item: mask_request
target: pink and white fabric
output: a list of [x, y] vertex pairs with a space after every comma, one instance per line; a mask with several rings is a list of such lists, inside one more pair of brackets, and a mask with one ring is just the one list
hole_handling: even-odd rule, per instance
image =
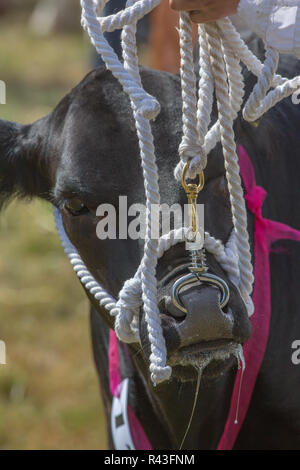
[[[123, 446], [127, 439], [128, 442], [132, 443], [135, 450], [151, 450], [152, 448], [150, 443], [139, 420], [136, 416], [130, 404], [127, 405], [128, 392], [125, 400], [127, 409], [123, 411], [123, 415], [122, 424], [127, 428], [123, 432], [127, 434], [123, 440], [121, 437], [121, 444], [120, 448], [117, 441], [116, 433], [114, 433], [114, 424], [112, 424], [112, 428], [113, 438], [116, 450], [128, 450], [129, 447]], [[109, 368], [110, 388], [113, 399], [113, 407], [114, 405], [114, 400], [119, 402], [121, 393], [121, 388], [124, 383], [121, 373], [119, 349], [117, 336], [113, 330], [110, 330], [109, 357]], [[112, 418], [115, 419], [115, 417], [112, 413]]]

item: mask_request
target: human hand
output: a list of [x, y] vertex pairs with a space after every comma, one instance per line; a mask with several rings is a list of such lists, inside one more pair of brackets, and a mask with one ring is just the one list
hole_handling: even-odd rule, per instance
[[239, 0], [169, 0], [169, 5], [173, 10], [182, 11], [186, 11], [190, 13], [191, 20], [196, 23], [207, 23], [216, 21], [222, 18], [236, 13], [239, 5]]

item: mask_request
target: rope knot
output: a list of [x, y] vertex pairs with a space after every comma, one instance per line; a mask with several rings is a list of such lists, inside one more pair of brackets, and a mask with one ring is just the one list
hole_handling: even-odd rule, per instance
[[196, 142], [191, 142], [188, 138], [184, 137], [179, 147], [179, 154], [181, 159], [184, 163], [191, 159], [190, 167], [189, 170], [188, 175], [192, 180], [196, 177], [198, 172], [204, 170], [207, 164], [207, 156], [204, 150], [203, 146]]
[[161, 367], [157, 365], [151, 364], [150, 366], [151, 378], [152, 382], [156, 385], [170, 379], [172, 372], [172, 368], [169, 366]]
[[141, 103], [138, 107], [137, 112], [142, 115], [145, 119], [149, 120], [155, 120], [155, 118], [159, 115], [161, 107], [160, 106], [159, 102], [154, 98], [149, 95], [149, 96], [143, 99]]
[[261, 215], [261, 211], [263, 203], [267, 195], [267, 193], [262, 187], [258, 186], [253, 186], [245, 196], [245, 198], [248, 207], [251, 212], [258, 217], [262, 216]]
[[115, 328], [116, 333], [119, 339], [124, 342], [128, 343], [137, 342], [137, 336], [136, 331], [133, 331], [132, 326], [133, 318], [137, 317], [139, 313], [140, 308], [142, 304], [142, 293], [141, 282], [137, 275], [135, 277], [126, 281], [119, 295], [119, 299], [116, 305], [118, 309], [118, 313], [116, 317]]

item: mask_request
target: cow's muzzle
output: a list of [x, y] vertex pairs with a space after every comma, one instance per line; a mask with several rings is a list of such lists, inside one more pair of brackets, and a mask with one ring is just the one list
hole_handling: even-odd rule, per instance
[[[196, 282], [192, 284], [188, 284], [178, 291], [179, 305], [174, 304], [172, 297], [172, 289], [179, 278], [181, 273], [176, 272], [175, 281], [171, 274], [165, 285], [160, 290], [160, 297], [159, 306], [169, 363], [175, 371], [177, 364], [181, 370], [194, 365], [208, 358], [215, 359], [214, 364], [218, 361], [221, 365], [216, 376], [223, 371], [226, 360], [251, 336], [251, 327], [248, 317], [246, 308], [237, 289], [230, 281], [226, 280], [230, 290], [229, 300], [223, 309], [220, 302], [222, 298], [222, 290], [216, 285]], [[142, 345], [146, 355], [151, 354], [142, 313], [141, 330]]]
[[221, 340], [234, 340], [233, 332], [234, 320], [232, 312], [230, 308], [222, 310], [220, 303], [220, 292], [219, 288], [206, 284], [202, 285], [195, 285], [186, 289], [181, 291], [179, 295], [181, 305], [184, 305], [185, 313], [174, 304], [170, 296], [166, 296], [160, 304], [162, 308], [162, 321], [168, 352], [170, 353], [181, 348], [200, 343]]

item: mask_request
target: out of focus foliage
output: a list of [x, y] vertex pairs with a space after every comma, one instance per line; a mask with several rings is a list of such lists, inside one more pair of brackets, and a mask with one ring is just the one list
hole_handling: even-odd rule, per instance
[[[35, 201], [31, 203], [14, 202], [0, 216], [0, 338], [7, 343], [7, 366], [0, 366], [0, 449], [103, 449], [106, 445], [103, 413], [97, 378], [93, 362], [90, 340], [88, 302], [62, 250], [55, 230], [50, 207], [45, 203]], [[69, 89], [78, 83], [88, 70], [88, 56], [87, 43], [81, 32], [43, 36], [37, 36], [29, 26], [34, 0], [0, 0], [0, 70], [0, 79], [5, 81], [7, 86], [7, 104], [0, 107], [1, 118], [26, 123], [37, 119], [50, 111]]]

